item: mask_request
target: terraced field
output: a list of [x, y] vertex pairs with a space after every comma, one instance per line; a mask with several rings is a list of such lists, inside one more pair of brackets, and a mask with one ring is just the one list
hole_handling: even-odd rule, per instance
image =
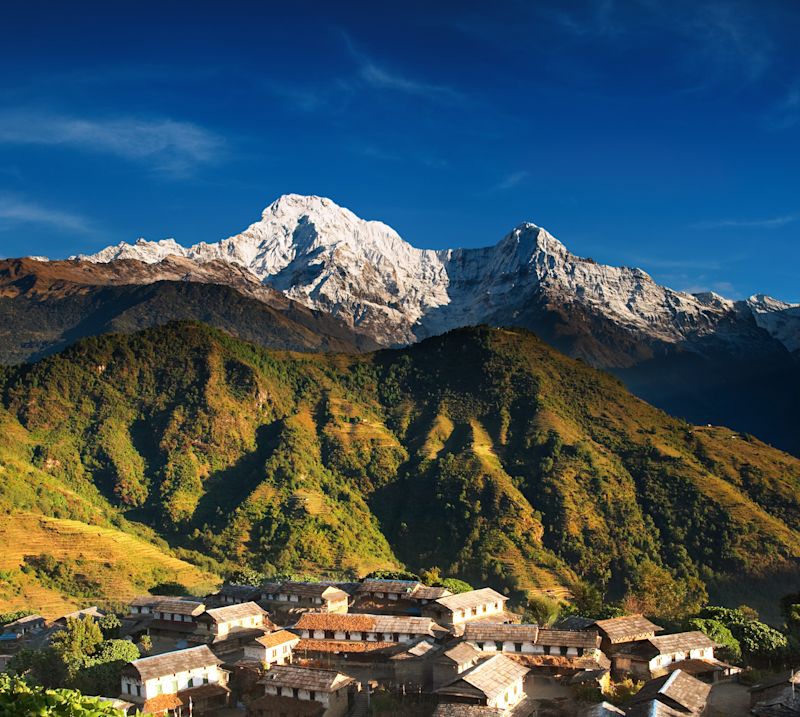
[[[78, 521], [53, 518], [29, 513], [17, 513], [0, 517], [0, 542], [3, 546], [0, 556], [0, 611], [28, 608], [40, 611], [48, 618], [56, 617], [66, 611], [90, 604], [110, 604], [128, 600], [162, 582], [173, 581], [183, 584], [191, 591], [200, 594], [210, 590], [219, 582], [215, 576], [165, 553], [156, 546], [136, 537], [113, 529], [89, 525]], [[97, 593], [90, 596], [71, 596], [25, 568], [26, 556], [50, 555], [70, 566], [89, 583], [98, 585]]]

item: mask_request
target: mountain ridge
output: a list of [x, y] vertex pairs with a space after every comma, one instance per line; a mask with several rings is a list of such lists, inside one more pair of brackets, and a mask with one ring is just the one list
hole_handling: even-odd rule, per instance
[[[513, 312], [515, 302], [507, 296], [521, 279], [550, 295], [577, 296], [626, 328], [669, 343], [705, 335], [727, 314], [741, 314], [793, 352], [800, 347], [800, 306], [757, 294], [744, 301], [732, 301], [712, 292], [689, 294], [658, 286], [642, 268], [606, 266], [573, 254], [545, 229], [531, 222], [521, 223], [494, 245], [472, 249], [418, 249], [407, 243], [392, 229], [382, 222], [366, 221], [324, 197], [285, 194], [262, 211], [262, 218], [241, 233], [215, 243], [200, 243], [186, 248], [171, 239], [154, 242], [140, 240], [134, 245], [123, 242], [96, 253], [73, 258], [100, 263], [132, 258], [154, 264], [174, 254], [199, 263], [221, 260], [248, 268], [257, 278], [302, 303], [334, 313], [356, 326], [370, 327], [378, 341], [386, 345], [406, 343], [462, 325], [484, 323], [498, 308]], [[788, 337], [767, 318], [778, 312], [788, 312], [785, 322], [792, 322]], [[357, 286], [354, 278], [371, 266], [375, 271]], [[403, 306], [405, 318], [398, 317], [392, 304]], [[503, 305], [489, 297], [501, 293]], [[331, 267], [347, 275], [338, 278]], [[355, 318], [358, 309], [368, 315]]]

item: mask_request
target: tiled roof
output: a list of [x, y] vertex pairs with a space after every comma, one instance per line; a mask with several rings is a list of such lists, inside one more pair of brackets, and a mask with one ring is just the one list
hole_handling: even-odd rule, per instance
[[600, 642], [597, 632], [561, 630], [542, 628], [532, 624], [512, 624], [477, 622], [466, 623], [464, 630], [464, 638], [473, 642], [493, 641], [498, 642], [528, 642], [545, 646], [553, 646], [572, 647], [584, 649], [594, 649], [598, 647]]
[[503, 655], [498, 654], [482, 662], [459, 676], [455, 681], [439, 689], [446, 694], [451, 686], [457, 689], [458, 683], [465, 683], [480, 691], [489, 699], [494, 699], [517, 680], [523, 678], [529, 670], [516, 662]]
[[377, 641], [373, 642], [359, 641], [325, 640], [301, 639], [294, 649], [299, 652], [304, 651], [322, 653], [365, 653], [376, 652], [396, 647], [398, 643]]
[[44, 617], [35, 613], [34, 615], [30, 615], [19, 618], [11, 622], [5, 624], [2, 628], [6, 628], [20, 627], [28, 624], [32, 624], [37, 622], [44, 621]]
[[91, 617], [98, 618], [102, 617], [106, 614], [96, 606], [92, 606], [87, 608], [86, 608], [64, 615], [56, 620], [56, 622], [65, 621], [70, 618], [82, 618]]
[[441, 605], [447, 609], [453, 611], [461, 609], [468, 609], [499, 601], [504, 604], [507, 598], [489, 587], [480, 589], [443, 597], [436, 600], [437, 604]]
[[323, 640], [301, 639], [295, 648], [295, 652], [310, 653], [328, 653], [332, 654], [355, 653], [362, 654], [387, 650], [396, 646], [396, 643], [382, 642], [369, 642], [338, 640]]
[[373, 615], [353, 613], [343, 614], [319, 613], [306, 613], [300, 618], [295, 626], [294, 630], [322, 630], [329, 631], [393, 633], [418, 634], [433, 635], [435, 623], [429, 618], [387, 615]]
[[396, 652], [391, 657], [392, 660], [400, 660], [426, 658], [432, 657], [440, 652], [442, 647], [428, 638], [419, 638], [410, 644], [404, 644], [396, 648]]
[[305, 613], [300, 618], [293, 629], [298, 630], [317, 630], [359, 632], [373, 632], [375, 624], [374, 616], [361, 614]]
[[400, 580], [391, 580], [365, 579], [358, 589], [358, 593], [373, 592], [390, 593], [404, 595], [409, 595], [417, 588], [421, 585], [418, 581]]
[[166, 613], [196, 616], [205, 611], [205, 604], [201, 602], [197, 601], [186, 600], [178, 598], [166, 598], [152, 607], [152, 610], [157, 612]]
[[643, 635], [657, 632], [663, 629], [659, 626], [654, 624], [641, 615], [630, 615], [621, 617], [595, 621], [594, 625], [608, 636], [609, 640], [613, 643], [624, 642]]
[[348, 594], [336, 587], [325, 583], [298, 582], [288, 581], [281, 584], [280, 588], [274, 591], [276, 593], [292, 594], [304, 597], [317, 598], [324, 598], [330, 600], [337, 600], [349, 598]]
[[295, 641], [296, 642], [301, 639], [293, 633], [286, 630], [279, 630], [262, 636], [255, 638], [254, 642], [268, 649], [280, 645]]
[[705, 707], [711, 686], [680, 670], [677, 670], [667, 675], [651, 680], [635, 695], [630, 700], [631, 704], [655, 700], [670, 706], [675, 705], [688, 711], [692, 714], [700, 714]]
[[684, 652], [695, 649], [703, 649], [717, 646], [707, 635], [700, 631], [690, 631], [686, 632], [656, 636], [648, 639], [648, 642], [656, 648], [660, 654], [667, 654], [682, 651]]
[[538, 626], [530, 624], [511, 624], [482, 622], [466, 623], [464, 630], [464, 638], [472, 642], [493, 641], [504, 641], [517, 642], [528, 641], [535, 643], [538, 637], [539, 631]]
[[236, 598], [249, 599], [250, 597], [260, 593], [260, 588], [252, 585], [236, 584], [224, 584], [219, 590], [217, 595], [228, 596]]
[[474, 662], [483, 656], [482, 652], [476, 649], [466, 642], [460, 642], [443, 652], [444, 657], [460, 666]]
[[135, 597], [128, 602], [129, 606], [136, 607], [152, 606], [161, 602], [181, 599], [183, 598], [175, 598], [170, 596], [156, 595], [142, 595]]
[[266, 616], [267, 612], [254, 602], [245, 602], [243, 603], [230, 605], [206, 610], [205, 614], [214, 622], [218, 624], [251, 617], [260, 616]]
[[595, 649], [599, 647], [600, 643], [600, 638], [597, 632], [593, 631], [578, 631], [546, 629], [540, 629], [537, 641], [538, 644], [545, 646], [555, 646], [572, 647], [584, 649]]
[[201, 667], [223, 664], [206, 645], [170, 652], [138, 659], [127, 664], [123, 669], [126, 674], [136, 674], [142, 681], [165, 675], [170, 675]]
[[262, 684], [272, 684], [282, 687], [287, 687], [310, 690], [317, 692], [333, 692], [354, 682], [352, 678], [337, 671], [288, 665], [275, 665], [269, 669], [258, 682]]

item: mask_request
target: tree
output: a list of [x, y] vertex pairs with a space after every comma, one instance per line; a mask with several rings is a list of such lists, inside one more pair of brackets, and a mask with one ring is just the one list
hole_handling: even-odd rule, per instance
[[258, 586], [265, 582], [267, 578], [263, 573], [247, 566], [243, 566], [226, 574], [225, 579], [225, 584], [247, 585]]
[[67, 626], [55, 634], [50, 641], [51, 648], [64, 664], [67, 675], [67, 681], [73, 680], [85, 663], [87, 658], [94, 654], [103, 639], [103, 635], [98, 624], [93, 617], [89, 616], [82, 619], [78, 617], [67, 618]]
[[71, 685], [87, 693], [105, 695], [115, 695], [119, 690], [121, 671], [126, 664], [140, 657], [140, 652], [135, 644], [127, 640], [112, 639], [103, 642], [94, 655], [86, 660], [84, 666], [78, 671]]
[[638, 566], [629, 586], [628, 594], [624, 602], [625, 609], [629, 612], [638, 612], [670, 619], [679, 619], [697, 612], [707, 599], [708, 595], [702, 581], [695, 577], [676, 578], [669, 570], [650, 560], [644, 560]]
[[474, 589], [472, 585], [462, 580], [455, 578], [444, 578], [435, 586], [443, 587], [453, 593], [456, 594], [467, 592]]
[[140, 639], [138, 645], [140, 652], [144, 654], [148, 653], [152, 650], [153, 646], [151, 637], [147, 634], [143, 634]]
[[172, 581], [168, 581], [156, 585], [150, 588], [149, 592], [154, 595], [159, 595], [180, 597], [189, 594], [188, 588], [184, 585], [178, 582]]
[[117, 636], [122, 624], [118, 616], [112, 612], [98, 619], [98, 625], [100, 628], [104, 637], [109, 639]]
[[687, 627], [691, 630], [699, 630], [705, 634], [716, 643], [720, 645], [724, 658], [730, 661], [737, 661], [741, 660], [742, 654], [740, 643], [733, 635], [730, 629], [724, 624], [718, 620], [703, 618], [692, 618], [687, 623]]
[[788, 646], [788, 639], [784, 634], [764, 623], [756, 621], [748, 621], [748, 622], [732, 625], [730, 630], [739, 642], [744, 656], [754, 660], [770, 663], [781, 660], [785, 657]]
[[561, 613], [561, 603], [558, 601], [545, 595], [534, 595], [528, 601], [527, 607], [524, 616], [525, 622], [534, 623], [543, 627], [548, 627], [555, 623]]
[[420, 580], [419, 576], [408, 571], [398, 570], [378, 570], [369, 574], [366, 579], [389, 580], [419, 581]]

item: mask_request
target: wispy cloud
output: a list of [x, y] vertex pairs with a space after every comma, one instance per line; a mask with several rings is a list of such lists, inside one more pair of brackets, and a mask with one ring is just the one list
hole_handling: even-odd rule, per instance
[[0, 144], [59, 146], [109, 154], [146, 164], [153, 169], [177, 175], [183, 175], [200, 165], [211, 163], [219, 158], [224, 148], [224, 142], [221, 137], [194, 123], [178, 121], [167, 118], [149, 119], [130, 117], [105, 118], [101, 119], [52, 114], [26, 109], [0, 113]]
[[358, 48], [347, 33], [342, 33], [347, 48], [351, 56], [358, 65], [358, 79], [367, 86], [374, 89], [392, 91], [423, 98], [432, 101], [450, 103], [460, 101], [464, 96], [455, 89], [449, 86], [431, 83], [399, 73], [384, 66]]
[[793, 214], [764, 219], [750, 220], [745, 220], [731, 219], [700, 222], [690, 225], [690, 228], [701, 230], [728, 228], [779, 228], [798, 220], [799, 215]]
[[526, 170], [521, 170], [509, 174], [502, 179], [499, 183], [492, 187], [492, 191], [503, 191], [508, 190], [517, 186], [530, 176], [530, 173]]
[[98, 230], [90, 220], [80, 215], [45, 206], [25, 199], [15, 195], [5, 194], [0, 194], [0, 231], [6, 231], [17, 228], [22, 225], [37, 226], [52, 230], [69, 233], [91, 235], [96, 234]]

